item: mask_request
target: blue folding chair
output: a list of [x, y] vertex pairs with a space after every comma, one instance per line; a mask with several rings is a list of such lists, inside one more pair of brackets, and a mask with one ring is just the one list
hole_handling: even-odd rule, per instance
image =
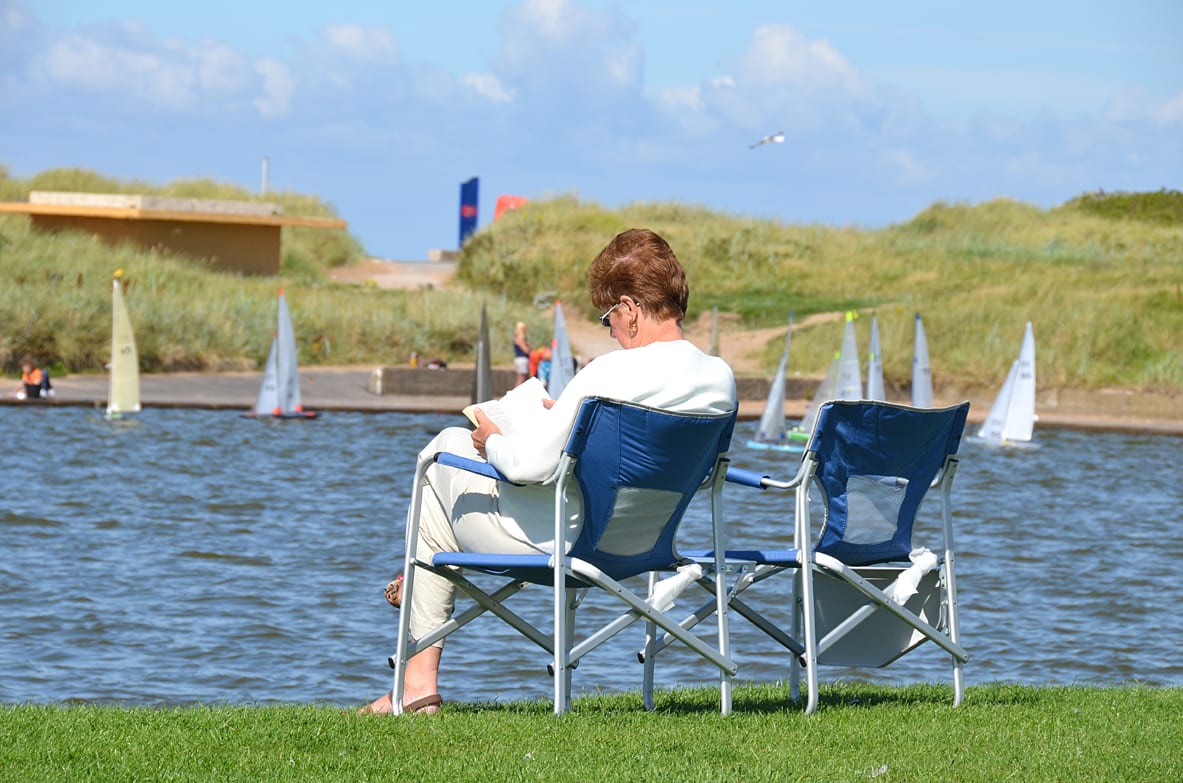
[[[960, 644], [950, 493], [969, 403], [938, 409], [920, 409], [874, 401], [830, 401], [823, 406], [796, 477], [781, 482], [752, 471], [730, 467], [726, 481], [752, 487], [795, 491], [793, 548], [732, 549], [726, 552], [727, 571], [738, 574], [728, 592], [728, 607], [790, 651], [791, 698], [799, 699], [800, 668], [804, 666], [808, 697], [805, 713], [817, 710], [818, 664], [883, 667], [928, 639], [952, 656], [955, 707], [964, 700], [963, 664], [969, 657]], [[790, 628], [786, 630], [752, 605], [745, 593], [755, 585], [783, 573], [792, 578]], [[943, 541], [937, 552], [912, 548], [912, 533], [921, 502], [931, 487], [938, 486]], [[688, 629], [715, 611], [706, 604], [681, 622]], [[685, 552], [687, 556], [715, 562], [715, 552]], [[820, 511], [816, 515], [810, 496], [811, 486], [820, 493]], [[812, 544], [813, 517], [821, 516], [817, 545]], [[668, 635], [653, 646], [652, 655], [668, 643]]]
[[[568, 492], [579, 492], [582, 502], [582, 527], [567, 551], [554, 554], [504, 555], [461, 552], [439, 552], [428, 562], [415, 558], [425, 472], [433, 463], [507, 480], [488, 464], [446, 453], [424, 456], [417, 466], [406, 533], [404, 579], [397, 647], [389, 662], [394, 670], [393, 705], [401, 710], [406, 662], [418, 651], [451, 634], [485, 612], [493, 613], [554, 657], [548, 668], [554, 679], [554, 712], [560, 715], [569, 709], [572, 671], [581, 657], [640, 619], [656, 625], [720, 669], [721, 711], [727, 715], [731, 705], [731, 682], [737, 667], [730, 657], [724, 584], [717, 583], [715, 609], [718, 615], [718, 642], [712, 647], [667, 614], [668, 597], [640, 596], [620, 581], [647, 572], [665, 572], [696, 565], [681, 557], [674, 546], [678, 528], [689, 502], [700, 488], [710, 489], [714, 545], [721, 568], [723, 547], [721, 490], [736, 413], [710, 416], [673, 413], [602, 398], [584, 400], [562, 455], [555, 487], [555, 542], [565, 541]], [[418, 640], [409, 639], [409, 620], [416, 570], [423, 568], [450, 580], [476, 603]], [[575, 615], [585, 590], [598, 589], [624, 603], [623, 613], [576, 644]], [[553, 628], [543, 631], [504, 605], [506, 600], [531, 583], [553, 587]], [[465, 577], [464, 571], [509, 577], [498, 590], [488, 592]]]

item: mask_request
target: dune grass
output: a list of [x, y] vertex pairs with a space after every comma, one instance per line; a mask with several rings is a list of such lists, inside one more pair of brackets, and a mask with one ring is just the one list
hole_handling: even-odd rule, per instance
[[848, 683], [823, 687], [820, 712], [808, 718], [788, 702], [783, 688], [772, 684], [737, 688], [733, 715], [719, 716], [715, 689], [681, 690], [659, 694], [655, 713], [642, 712], [637, 693], [576, 699], [572, 713], [556, 720], [545, 701], [502, 704], [449, 704], [438, 716], [362, 717], [328, 706], [136, 708], [28, 705], [0, 707], [0, 779], [29, 781], [227, 780], [274, 781], [453, 780], [655, 780], [1000, 781], [1166, 781], [1183, 776], [1178, 716], [1183, 708], [1183, 688], [1033, 687], [1001, 684], [971, 687], [961, 708], [951, 708], [951, 688], [934, 685], [895, 687]]
[[[23, 216], [0, 216], [0, 265], [7, 282], [0, 294], [0, 367], [12, 374], [26, 351], [59, 372], [100, 372], [108, 356], [110, 273], [122, 266], [144, 370], [257, 369], [264, 359], [273, 325], [275, 288], [283, 285], [292, 309], [302, 364], [384, 364], [404, 361], [411, 351], [457, 363], [473, 361], [481, 304], [488, 306], [495, 362], [509, 363], [513, 322], [525, 319], [533, 335], [549, 336], [550, 322], [534, 304], [560, 297], [569, 311], [594, 315], [583, 289], [587, 263], [614, 233], [632, 226], [649, 226], [666, 236], [688, 270], [692, 289], [690, 320], [716, 307], [738, 328], [777, 327], [795, 310], [791, 373], [821, 376], [842, 338], [840, 318], [808, 323], [808, 315], [858, 310], [859, 344], [866, 346], [871, 313], [879, 320], [888, 389], [907, 388], [910, 377], [913, 314], [923, 315], [936, 381], [960, 387], [996, 386], [1015, 357], [1026, 320], [1034, 322], [1039, 387], [1103, 388], [1116, 386], [1171, 393], [1183, 388], [1183, 206], [1177, 190], [1146, 194], [1088, 194], [1050, 211], [1004, 199], [975, 205], [937, 203], [905, 223], [877, 230], [757, 220], [680, 204], [635, 204], [613, 210], [565, 196], [529, 204], [476, 233], [460, 254], [456, 290], [389, 291], [331, 283], [326, 270], [362, 256], [361, 246], [345, 232], [285, 228], [280, 279], [249, 277], [213, 270], [196, 261], [125, 246], [113, 249], [83, 234], [34, 233]], [[22, 199], [33, 189], [152, 193], [209, 198], [258, 198], [240, 188], [197, 179], [163, 186], [116, 180], [82, 170], [52, 170], [18, 182], [0, 169], [0, 200]], [[265, 197], [283, 203], [286, 214], [335, 216], [333, 208], [312, 197], [280, 193]], [[761, 364], [771, 373], [783, 343], [778, 335], [769, 340]]]
[[[255, 277], [212, 269], [201, 261], [125, 244], [114, 248], [84, 233], [44, 234], [33, 230], [24, 215], [0, 216], [0, 268], [6, 281], [0, 292], [0, 365], [7, 374], [17, 372], [22, 355], [29, 353], [54, 372], [102, 372], [110, 353], [110, 288], [113, 271], [121, 268], [142, 368], [146, 372], [196, 370], [248, 370], [262, 367], [275, 325], [277, 288], [283, 287], [292, 312], [302, 365], [403, 363], [412, 350], [422, 356], [471, 361], [477, 340], [480, 308], [487, 304], [491, 324], [504, 325], [503, 360], [511, 356], [510, 334], [514, 320], [526, 320], [539, 335], [550, 328], [543, 316], [488, 292], [393, 291], [330, 283], [326, 270], [362, 258], [361, 245], [345, 231], [283, 227], [281, 272], [278, 278]], [[177, 182], [163, 187], [132, 181], [119, 181], [81, 170], [53, 170], [19, 182], [5, 178], [0, 168], [0, 200], [24, 200], [31, 189], [154, 194], [169, 196], [261, 200], [240, 188], [202, 180]], [[272, 192], [263, 199], [283, 204], [285, 214], [333, 217], [334, 210], [313, 197]]]
[[[1177, 347], [1183, 331], [1183, 216], [1170, 222], [1096, 213], [1097, 198], [1048, 210], [1002, 199], [975, 206], [937, 203], [908, 222], [878, 230], [790, 224], [736, 217], [689, 206], [638, 204], [611, 211], [568, 198], [525, 206], [478, 234], [462, 252], [459, 276], [474, 288], [532, 293], [549, 286], [576, 303], [587, 262], [611, 234], [629, 227], [649, 226], [667, 238], [686, 267], [692, 288], [690, 320], [713, 308], [738, 314], [744, 328], [782, 325], [791, 308], [799, 325], [810, 314], [856, 309], [865, 316], [856, 323], [861, 346], [867, 343], [871, 313], [879, 319], [887, 381], [903, 385], [910, 376], [913, 314], [922, 313], [936, 378], [956, 378], [966, 385], [995, 384], [1015, 358], [1025, 323], [1032, 320], [1038, 344], [1038, 369], [1041, 386], [1095, 388], [1114, 385], [1163, 390], [1183, 387], [1183, 364]], [[822, 375], [842, 337], [840, 320], [795, 329], [791, 367], [805, 375]], [[771, 339], [763, 363], [771, 370], [780, 354], [781, 339]], [[1178, 201], [1177, 192], [1165, 192], [1144, 197], [1145, 203]]]

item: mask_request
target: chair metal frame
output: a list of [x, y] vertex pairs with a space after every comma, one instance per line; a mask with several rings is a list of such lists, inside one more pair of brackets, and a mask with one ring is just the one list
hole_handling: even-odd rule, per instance
[[[807, 691], [806, 714], [812, 714], [818, 706], [818, 664], [843, 663], [826, 659], [850, 654], [840, 647], [842, 642], [872, 651], [876, 643], [898, 642], [867, 666], [884, 666], [925, 641], [932, 641], [951, 656], [955, 708], [964, 700], [963, 664], [970, 658], [960, 642], [951, 497], [951, 489], [958, 462], [957, 451], [970, 403], [938, 409], [921, 409], [876, 401], [831, 401], [824, 406], [796, 476], [785, 482], [757, 472], [730, 467], [726, 482], [767, 490], [794, 491], [793, 547], [788, 549], [728, 549], [723, 575], [736, 574], [728, 592], [728, 607], [790, 651], [790, 694], [793, 701], [800, 698], [800, 673], [804, 668]], [[845, 499], [826, 489], [845, 482], [847, 465], [830, 464], [823, 454], [835, 441], [852, 435], [844, 415], [859, 407], [873, 406], [879, 412], [928, 420], [932, 432], [925, 466], [915, 471], [924, 488], [911, 495], [895, 526], [903, 535], [874, 551], [852, 552], [831, 529], [831, 522], [846, 512]], [[934, 487], [938, 490], [943, 541], [935, 569], [921, 578], [920, 592], [901, 605], [889, 598], [883, 587], [912, 565], [908, 560], [913, 525], [923, 497]], [[741, 596], [754, 585], [786, 572], [792, 580], [790, 628], [786, 631]], [[818, 545], [813, 544], [810, 487], [819, 489], [824, 510]], [[681, 621], [686, 629], [709, 617], [715, 608], [706, 603]], [[884, 612], [896, 627], [888, 631], [908, 633], [908, 639], [884, 640]], [[668, 634], [641, 653], [650, 659], [668, 643]], [[713, 551], [685, 552], [689, 557], [713, 559]], [[845, 550], [849, 564], [839, 556]], [[894, 454], [897, 459], [914, 455]]]
[[[715, 592], [714, 608], [718, 616], [716, 647], [712, 647], [656, 605], [653, 596], [641, 596], [621, 583], [628, 577], [694, 565], [677, 553], [673, 541], [689, 501], [701, 488], [711, 492], [712, 540], [718, 568], [722, 569], [724, 545], [722, 489], [735, 413], [716, 415], [674, 413], [603, 398], [588, 398], [582, 404], [561, 459], [554, 487], [555, 542], [564, 542], [569, 490], [581, 492], [584, 521], [579, 535], [566, 550], [554, 554], [506, 555], [459, 552], [436, 553], [429, 563], [415, 557], [426, 472], [434, 464], [470, 471], [501, 481], [508, 480], [488, 463], [446, 453], [423, 456], [417, 464], [406, 532], [403, 593], [396, 650], [388, 660], [395, 673], [392, 697], [395, 713], [401, 712], [407, 660], [487, 612], [498, 617], [552, 656], [546, 670], [554, 677], [554, 712], [561, 715], [570, 709], [572, 672], [582, 657], [640, 619], [660, 628], [720, 670], [721, 713], [730, 713], [732, 680], [738, 668], [730, 656], [726, 585], [702, 578]], [[638, 468], [642, 483], [654, 481], [676, 484], [681, 497], [669, 518], [654, 520], [655, 544], [644, 554], [625, 557], [599, 550], [599, 540], [612, 519], [613, 506], [598, 502], [597, 460], [588, 453], [590, 441], [613, 436], [607, 429], [625, 420], [660, 433], [662, 425], [684, 431], [678, 444], [650, 443], [649, 447], [687, 461], [698, 475], [644, 475], [652, 466]], [[410, 640], [409, 618], [417, 568], [430, 571], [451, 581], [475, 603], [418, 640]], [[575, 614], [587, 591], [596, 587], [625, 604], [621, 615], [576, 642]], [[531, 584], [550, 585], [553, 591], [553, 625], [549, 630], [537, 627], [506, 606], [505, 601]], [[462, 575], [464, 570], [509, 578], [495, 590], [486, 590]]]

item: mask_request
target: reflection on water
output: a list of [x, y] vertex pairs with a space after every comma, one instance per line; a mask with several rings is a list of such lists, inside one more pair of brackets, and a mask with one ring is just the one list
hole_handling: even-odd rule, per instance
[[[0, 703], [68, 701], [144, 704], [317, 702], [354, 705], [388, 687], [396, 614], [382, 599], [382, 586], [396, 572], [414, 454], [441, 426], [462, 423], [460, 417], [399, 414], [327, 414], [318, 421], [253, 421], [225, 411], [151, 409], [128, 421], [108, 422], [86, 409], [4, 407], [0, 415], [11, 444], [0, 455]], [[1173, 478], [1183, 457], [1183, 438], [1040, 430], [1038, 450], [1006, 451], [966, 443], [954, 490], [963, 639], [972, 656], [965, 673], [969, 683], [1004, 681], [1031, 683], [1115, 682], [1183, 683], [1179, 574], [1183, 483]], [[549, 696], [545, 653], [483, 618], [456, 637], [444, 655], [443, 695], [463, 701]], [[637, 625], [582, 661], [574, 680], [578, 692], [636, 690], [641, 667], [631, 663], [641, 628]], [[734, 544], [788, 534], [788, 505], [782, 497], [732, 487], [726, 497]], [[925, 647], [883, 670], [823, 669], [823, 680], [843, 677], [895, 682], [947, 680], [948, 659]], [[737, 619], [732, 630], [742, 680], [774, 680], [785, 676], [788, 658]], [[690, 655], [664, 655], [658, 673], [662, 685], [711, 683], [715, 673]], [[743, 449], [751, 424], [740, 424], [733, 462], [788, 477], [792, 459]], [[706, 504], [695, 504], [683, 532], [690, 538], [706, 530]], [[537, 619], [549, 611], [543, 591], [526, 591], [540, 606]]]

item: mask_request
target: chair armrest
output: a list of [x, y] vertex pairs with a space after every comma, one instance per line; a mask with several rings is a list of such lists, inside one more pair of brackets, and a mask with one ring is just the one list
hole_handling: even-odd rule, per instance
[[438, 464], [462, 470], [491, 478], [495, 480], [522, 486], [511, 481], [493, 466], [487, 462], [464, 457], [448, 452], [437, 452], [432, 459]]
[[762, 489], [767, 489], [764, 481], [771, 478], [765, 474], [746, 469], [734, 467], [728, 467], [725, 478], [728, 483], [734, 483], [746, 486]]
[[787, 481], [774, 479], [765, 474], [743, 468], [729, 467], [726, 476], [727, 482], [758, 488], [763, 490], [772, 488], [785, 490], [797, 487], [805, 480], [808, 475], [812, 475], [812, 466], [815, 461], [811, 456], [807, 455], [797, 473], [792, 479]]

